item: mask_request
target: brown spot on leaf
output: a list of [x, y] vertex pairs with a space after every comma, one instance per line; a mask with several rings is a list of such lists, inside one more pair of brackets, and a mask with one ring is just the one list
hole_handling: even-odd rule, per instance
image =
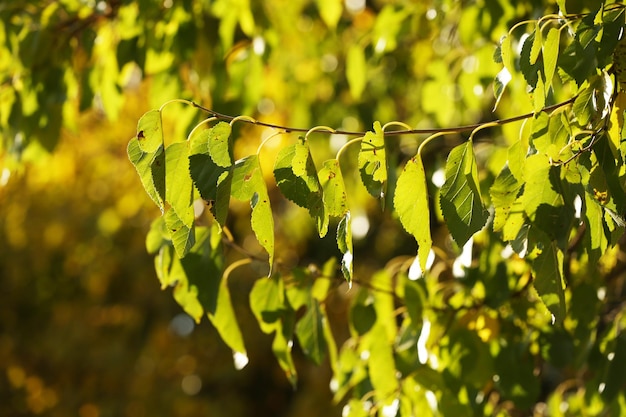
[[142, 130], [138, 132], [137, 137], [139, 139], [143, 139], [145, 138], [144, 133], [144, 131]]

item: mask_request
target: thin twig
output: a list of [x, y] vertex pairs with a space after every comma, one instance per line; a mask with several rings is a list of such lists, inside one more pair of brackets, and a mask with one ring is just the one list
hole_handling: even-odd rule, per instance
[[[320, 126], [312, 129], [308, 128], [300, 128], [280, 125], [269, 123], [246, 117], [245, 119], [220, 113], [191, 101], [191, 105], [219, 119], [226, 121], [231, 121], [237, 118], [240, 121], [254, 125], [267, 127], [284, 131], [286, 133], [296, 132], [307, 133], [314, 131], [330, 134], [338, 134], [350, 136], [364, 136], [367, 132], [359, 131], [355, 131], [339, 130], [324, 126]], [[412, 129], [389, 131], [382, 132], [386, 136], [394, 136], [412, 134], [458, 133], [472, 131], [487, 124], [498, 126], [519, 121], [533, 117], [537, 112], [532, 112], [508, 118], [493, 121], [453, 127], [442, 128]], [[551, 112], [559, 108], [572, 104], [576, 100], [576, 96], [565, 101], [549, 106], [542, 108], [539, 112]]]

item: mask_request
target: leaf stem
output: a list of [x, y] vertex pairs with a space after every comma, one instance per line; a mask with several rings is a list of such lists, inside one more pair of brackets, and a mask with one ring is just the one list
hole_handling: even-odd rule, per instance
[[249, 116], [245, 115], [241, 115], [231, 119], [230, 122], [231, 127], [238, 121], [244, 121], [253, 124], [258, 124], [258, 121], [255, 119]]
[[397, 121], [392, 121], [387, 123], [382, 127], [383, 133], [388, 127], [393, 126], [398, 126], [402, 127], [406, 130], [411, 130], [411, 127], [407, 124], [403, 122]]
[[[305, 136], [305, 140], [309, 141], [308, 140], [309, 135], [314, 132], [330, 133], [333, 134], [340, 133], [337, 130], [327, 126], [316, 126], [312, 128], [307, 130]], [[303, 131], [301, 130], [290, 128], [283, 128], [284, 130], [288, 132], [293, 131]]]
[[197, 107], [194, 105], [196, 104], [191, 101], [184, 99], [177, 98], [179, 99], [174, 99], [167, 101], [159, 107], [159, 112], [162, 112], [164, 108], [170, 104], [175, 103], [181, 103], [193, 106], [193, 107]]
[[347, 148], [351, 145], [355, 143], [360, 142], [363, 140], [363, 137], [357, 137], [359, 138], [354, 138], [349, 141], [342, 146], [338, 151], [336, 155], [335, 159], [339, 160], [339, 159], [341, 155], [344, 151]]
[[260, 154], [261, 150], [266, 143], [275, 137], [285, 133], [284, 131], [276, 131], [263, 140], [259, 146], [257, 150], [257, 156]]
[[238, 260], [229, 265], [224, 271], [222, 277], [222, 279], [227, 280], [230, 275], [234, 269], [238, 268], [238, 267], [252, 263], [252, 259], [250, 258], [245, 258]]
[[198, 128], [203, 125], [209, 123], [213, 121], [220, 120], [216, 117], [210, 117], [200, 122], [192, 129], [187, 138], [188, 141], [193, 135]]
[[480, 130], [492, 127], [498, 126], [499, 125], [495, 122], [489, 122], [479, 126], [471, 132], [471, 133], [468, 140], [471, 141], [473, 140], [475, 134]]
[[421, 154], [423, 150], [424, 146], [436, 138], [442, 136], [453, 133], [457, 133], [454, 131], [449, 132], [445, 131], [440, 131], [431, 135], [422, 141], [418, 148], [417, 155], [417, 156], [421, 157]]

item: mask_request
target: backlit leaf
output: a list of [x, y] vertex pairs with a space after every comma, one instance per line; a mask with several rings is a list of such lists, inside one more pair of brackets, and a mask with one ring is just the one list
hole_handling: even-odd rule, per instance
[[270, 274], [273, 265], [274, 253], [274, 222], [267, 187], [264, 180], [258, 158], [255, 154], [238, 161], [235, 165], [232, 177], [231, 196], [243, 201], [250, 201], [252, 210], [251, 219], [251, 226], [261, 246], [267, 251], [269, 256]]
[[426, 271], [426, 265], [428, 256], [432, 246], [432, 241], [430, 227], [430, 210], [428, 200], [428, 193], [424, 168], [421, 158], [418, 154], [407, 162], [398, 180], [394, 196], [394, 207], [405, 230], [416, 238], [418, 245], [418, 255], [420, 264], [422, 271]]
[[500, 50], [502, 62], [504, 66], [510, 74], [515, 72], [515, 67], [514, 62], [515, 60], [511, 37], [510, 35], [504, 35], [500, 40]]
[[587, 86], [580, 92], [575, 101], [573, 107], [573, 111], [577, 118], [578, 122], [582, 127], [588, 125], [596, 111], [594, 100], [594, 90], [591, 86]]
[[587, 192], [584, 193], [585, 203], [584, 219], [587, 229], [584, 237], [587, 251], [589, 255], [589, 261], [590, 265], [595, 265], [602, 254], [604, 254], [608, 247], [609, 242], [605, 234], [604, 223], [604, 213], [601, 204]]
[[229, 123], [219, 122], [209, 130], [207, 147], [211, 158], [218, 166], [227, 168], [233, 165], [229, 140], [232, 128]]
[[538, 59], [541, 49], [542, 36], [538, 26], [536, 30], [525, 39], [520, 52], [520, 60], [519, 62], [520, 70], [529, 86], [534, 89], [540, 79], [539, 75], [543, 67], [543, 61]]
[[386, 330], [383, 324], [379, 320], [368, 334], [369, 362], [369, 370], [370, 380], [375, 390], [377, 398], [381, 400], [388, 400], [388, 398], [398, 387], [398, 381], [396, 378], [396, 367], [394, 359], [392, 346], [388, 341], [386, 334]]
[[347, 197], [343, 178], [338, 159], [331, 159], [324, 162], [323, 166], [318, 173], [319, 181], [323, 190], [323, 199], [325, 210], [329, 216], [338, 217], [342, 217], [347, 211], [347, 207], [346, 203]]
[[547, 92], [551, 86], [555, 71], [559, 54], [560, 32], [557, 28], [550, 28], [546, 37], [546, 41], [543, 45], [543, 60], [544, 64], [545, 86]]
[[229, 168], [223, 168], [214, 163], [208, 154], [197, 154], [189, 156], [189, 171], [194, 184], [200, 195], [210, 206], [211, 213], [220, 225], [224, 227], [228, 213], [231, 189], [232, 175], [232, 170]]
[[189, 172], [194, 184], [200, 195], [208, 204], [211, 212], [220, 226], [224, 226], [227, 218], [229, 206], [232, 175], [232, 168], [217, 165], [209, 155], [209, 141], [214, 135], [210, 129], [205, 129], [194, 133], [189, 140], [190, 144]]
[[494, 207], [495, 213], [493, 224], [493, 231], [501, 231], [507, 220], [516, 199], [519, 194], [522, 184], [515, 179], [507, 165], [496, 178], [490, 189], [491, 200]]
[[161, 113], [159, 110], [150, 110], [142, 116], [138, 122], [137, 129], [137, 140], [141, 150], [147, 153], [155, 153], [160, 146], [162, 146], [164, 141], [163, 136]]
[[387, 165], [385, 143], [384, 133], [379, 122], [374, 122], [374, 132], [367, 132], [361, 142], [361, 147], [358, 158], [358, 164], [362, 181], [370, 194], [376, 198], [383, 198], [386, 193], [387, 183]]
[[[192, 205], [193, 184], [189, 174], [189, 160], [188, 158], [189, 146], [188, 142], [177, 142], [169, 145], [165, 150], [165, 157], [166, 161], [165, 168], [166, 191], [165, 195], [167, 201], [180, 219], [187, 222], [190, 220], [188, 213]], [[192, 223], [184, 223], [189, 227]], [[192, 216], [191, 221], [194, 221]]]
[[564, 195], [565, 191], [562, 184], [558, 167], [551, 166], [548, 157], [542, 154], [534, 154], [527, 159], [525, 174], [526, 182], [523, 193], [520, 199], [526, 214], [534, 226], [543, 232], [552, 240], [556, 240], [561, 248], [566, 247], [570, 229], [574, 214], [574, 210], [571, 204], [565, 205]]
[[280, 150], [276, 158], [274, 169], [274, 174], [277, 185], [285, 197], [302, 207], [307, 208], [312, 218], [316, 220], [317, 229], [320, 237], [325, 236], [328, 229], [329, 217], [325, 210], [322, 194], [322, 187], [319, 181], [314, 163], [309, 150], [308, 142], [304, 141], [300, 141], [297, 143], [286, 147]]
[[565, 314], [565, 301], [563, 279], [563, 255], [562, 251], [558, 249], [555, 242], [545, 242], [542, 252], [533, 262], [532, 266], [534, 278], [533, 284], [542, 301], [553, 315], [555, 323], [559, 324], [563, 321]]
[[471, 236], [484, 226], [488, 217], [488, 213], [482, 203], [476, 163], [471, 140], [454, 148], [449, 154], [445, 171], [446, 180], [441, 190], [440, 201], [442, 213], [452, 236], [460, 248], [463, 246]]
[[129, 159], [135, 167], [144, 188], [146, 192], [159, 208], [164, 212], [165, 186], [165, 154], [162, 146], [159, 146], [154, 153], [149, 153], [142, 151], [137, 138], [132, 138], [128, 144], [127, 151]]
[[532, 39], [532, 46], [530, 50], [529, 62], [532, 65], [536, 63], [538, 59], [542, 49], [543, 36], [541, 28], [541, 25], [537, 24], [534, 32], [534, 36]]
[[189, 251], [195, 243], [194, 226], [193, 227], [194, 215], [193, 207], [190, 206], [187, 211], [184, 218], [181, 219], [176, 212], [172, 209], [167, 210], [164, 217], [167, 229], [170, 233], [172, 243], [179, 258], [183, 258]]
[[511, 74], [507, 68], [503, 68], [496, 76], [494, 80], [494, 95], [496, 99], [493, 109], [494, 110], [496, 109], [499, 103], [507, 85], [511, 81], [512, 77]]
[[304, 352], [315, 364], [320, 365], [324, 357], [326, 349], [326, 341], [324, 335], [323, 321], [325, 318], [318, 301], [314, 298], [309, 305], [305, 314], [298, 322], [296, 326], [296, 334]]
[[235, 352], [245, 355], [246, 351], [240, 329], [233, 308], [227, 281], [222, 278], [222, 274], [224, 262], [220, 230], [216, 227], [196, 227], [196, 242], [187, 255], [181, 260], [167, 252], [173, 250], [171, 246], [163, 246], [160, 253], [162, 281], [175, 286], [173, 294], [176, 301], [196, 322], [200, 322], [202, 315], [206, 314], [226, 344]]
[[349, 285], [351, 285], [353, 268], [353, 254], [352, 233], [350, 212], [348, 210], [339, 223], [337, 231], [337, 240], [338, 246], [343, 255], [341, 263], [341, 269], [344, 276]]

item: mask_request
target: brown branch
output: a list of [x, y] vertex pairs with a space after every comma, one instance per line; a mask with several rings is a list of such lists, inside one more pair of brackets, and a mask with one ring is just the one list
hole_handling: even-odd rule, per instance
[[[399, 130], [384, 132], [384, 136], [394, 136], [410, 134], [458, 133], [472, 131], [488, 123], [498, 126], [519, 121], [533, 117], [537, 112], [532, 112], [504, 119], [500, 119], [493, 121], [455, 127], [439, 128]], [[262, 126], [284, 131], [286, 133], [296, 132], [305, 133], [312, 129], [285, 126], [264, 122], [247, 117], [238, 120], [253, 125]], [[205, 107], [194, 102], [190, 102], [192, 106], [197, 108], [220, 120], [231, 121], [235, 119], [235, 116], [226, 115]], [[357, 131], [349, 131], [322, 127], [315, 132], [334, 134], [341, 134], [351, 136], [364, 136], [367, 132]], [[576, 100], [576, 96], [565, 101], [549, 106], [542, 108], [539, 112], [551, 112], [559, 108], [572, 104]]]

